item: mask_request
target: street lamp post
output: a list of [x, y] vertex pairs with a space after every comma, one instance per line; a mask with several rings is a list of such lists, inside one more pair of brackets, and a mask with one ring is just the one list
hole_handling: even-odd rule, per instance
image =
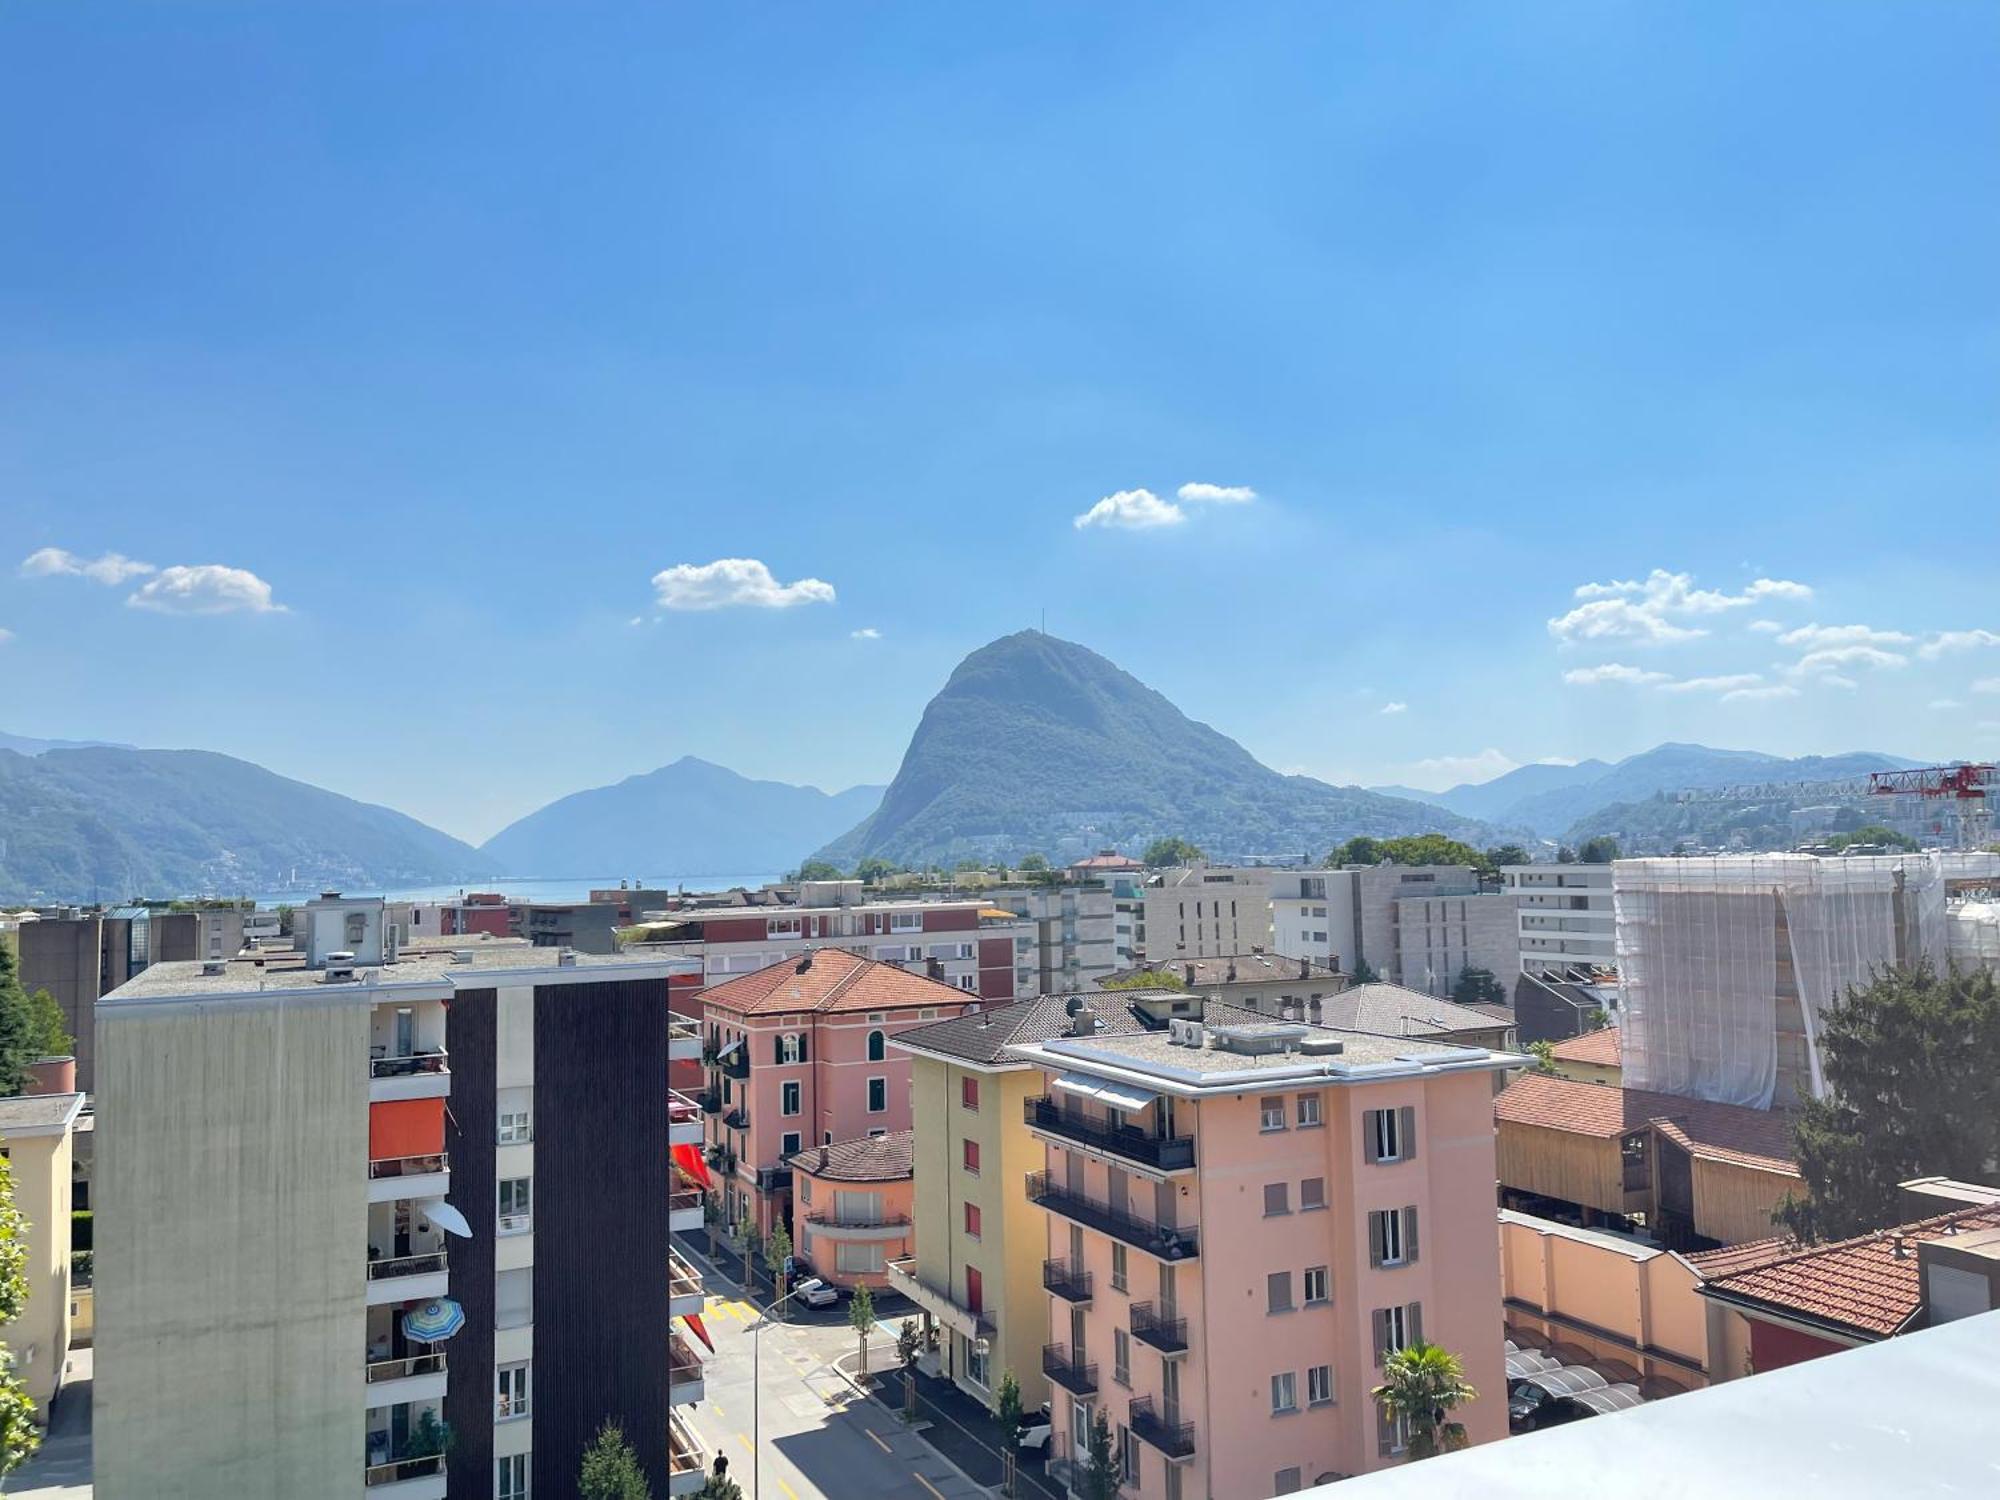
[[760, 1490], [761, 1458], [760, 1404], [761, 1390], [761, 1334], [772, 1314], [783, 1304], [799, 1294], [800, 1288], [796, 1288], [776, 1298], [761, 1311], [758, 1321], [751, 1328], [753, 1347], [753, 1396], [751, 1500], [759, 1500]]

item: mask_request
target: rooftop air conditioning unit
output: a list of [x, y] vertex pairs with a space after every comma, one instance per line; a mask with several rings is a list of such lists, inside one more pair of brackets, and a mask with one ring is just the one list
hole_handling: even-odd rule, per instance
[[324, 967], [323, 982], [351, 982], [355, 977], [355, 953], [347, 950], [330, 951], [326, 956]]

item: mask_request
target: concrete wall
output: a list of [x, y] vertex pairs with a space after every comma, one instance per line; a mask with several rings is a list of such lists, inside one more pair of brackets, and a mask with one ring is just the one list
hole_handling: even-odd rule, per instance
[[1510, 995], [1520, 970], [1515, 899], [1499, 891], [1468, 895], [1403, 897], [1395, 902], [1396, 957], [1394, 978], [1402, 984], [1439, 996], [1449, 996], [1463, 968], [1488, 968]]
[[95, 1055], [95, 1003], [102, 991], [105, 958], [103, 953], [104, 923], [97, 915], [73, 919], [54, 919], [22, 924], [17, 939], [21, 983], [28, 993], [47, 988], [62, 1008], [65, 1026], [75, 1039], [79, 1088], [88, 1093], [94, 1089]]
[[289, 1500], [353, 1500], [365, 1458], [363, 1394], [368, 1008], [345, 996], [275, 1003], [249, 999], [206, 1005], [136, 1005], [99, 1011], [96, 1246], [95, 1493], [103, 1500], [208, 1500], [221, 1495], [283, 1495]]
[[6, 1343], [17, 1359], [17, 1369], [41, 1419], [46, 1422], [49, 1402], [59, 1388], [72, 1335], [69, 1279], [72, 1137], [67, 1130], [57, 1134], [9, 1135], [5, 1142], [12, 1174], [15, 1204], [25, 1219], [27, 1300], [22, 1315], [3, 1329]]

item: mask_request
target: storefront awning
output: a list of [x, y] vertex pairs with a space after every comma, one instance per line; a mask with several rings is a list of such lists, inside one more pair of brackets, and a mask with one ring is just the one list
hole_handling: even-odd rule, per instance
[[1055, 1077], [1053, 1088], [1075, 1095], [1095, 1099], [1107, 1106], [1130, 1112], [1141, 1110], [1159, 1099], [1160, 1095], [1133, 1086], [1078, 1073], [1065, 1072]]

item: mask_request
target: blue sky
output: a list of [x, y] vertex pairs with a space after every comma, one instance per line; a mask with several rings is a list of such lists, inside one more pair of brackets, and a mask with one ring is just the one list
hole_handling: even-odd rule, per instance
[[2000, 737], [1995, 478], [2000, 472], [2000, 8], [1966, 5], [448, 7], [9, 6], [0, 21], [0, 511], [1, 729], [223, 750], [479, 837], [551, 797], [696, 752], [750, 773], [834, 786], [890, 777], [925, 701], [967, 650], [1036, 620], [1109, 656], [1275, 765], [1335, 779], [1439, 785], [1539, 758], [1616, 757], [1670, 737], [1792, 753], [1871, 747], [1936, 758], [1991, 753]]

